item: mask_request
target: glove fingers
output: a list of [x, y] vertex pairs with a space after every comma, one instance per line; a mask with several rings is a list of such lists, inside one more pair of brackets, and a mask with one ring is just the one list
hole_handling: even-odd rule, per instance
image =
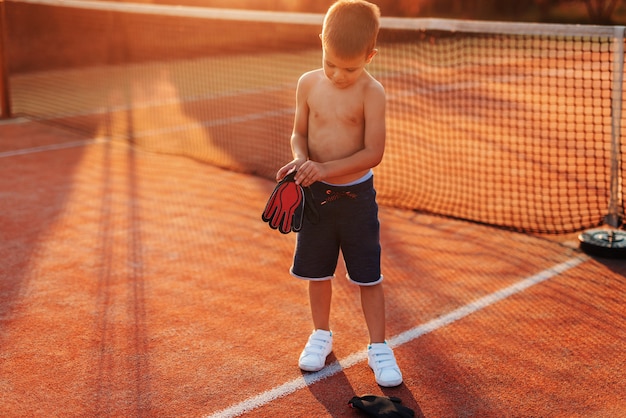
[[284, 229], [288, 230], [287, 231], [291, 230], [292, 231], [297, 232], [301, 229], [303, 221], [305, 204], [305, 197], [300, 186], [298, 189], [299, 201], [292, 206], [288, 211], [287, 216], [290, 221], [290, 225]]
[[275, 188], [267, 202], [265, 209], [262, 215], [262, 219], [267, 222], [273, 218], [276, 213], [279, 209], [277, 197], [278, 193], [278, 188]]
[[271, 228], [277, 229], [282, 233], [286, 234], [292, 231], [299, 231], [302, 226], [304, 211], [304, 192], [301, 186], [296, 184], [294, 180], [295, 172], [286, 176], [278, 183], [268, 201], [262, 216], [263, 221], [268, 222]]
[[285, 214], [282, 225], [281, 232], [286, 233], [290, 232], [292, 229], [292, 224], [295, 211], [303, 202], [303, 195], [302, 188], [298, 185], [290, 181], [281, 191], [280, 197], [281, 205]]
[[[278, 211], [271, 219], [270, 221], [270, 225], [273, 229], [277, 229], [281, 228], [282, 221], [285, 215], [281, 215]], [[282, 229], [280, 229], [281, 231], [283, 233]]]
[[302, 204], [295, 210], [293, 217], [292, 227], [292, 231], [297, 232], [301, 230], [303, 223], [304, 215], [305, 211]]

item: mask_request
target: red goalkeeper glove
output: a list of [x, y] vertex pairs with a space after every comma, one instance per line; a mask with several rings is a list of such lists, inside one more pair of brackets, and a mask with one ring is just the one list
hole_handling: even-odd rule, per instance
[[268, 222], [270, 227], [274, 229], [278, 229], [281, 233], [286, 234], [292, 231], [297, 232], [301, 229], [303, 221], [305, 202], [305, 197], [303, 189], [300, 185], [295, 183], [295, 171], [285, 176], [276, 186], [267, 203], [262, 216], [263, 221]]

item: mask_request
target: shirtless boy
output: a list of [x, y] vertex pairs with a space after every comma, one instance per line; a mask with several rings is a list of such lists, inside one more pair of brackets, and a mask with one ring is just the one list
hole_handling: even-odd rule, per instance
[[381, 386], [390, 387], [402, 384], [402, 376], [391, 348], [385, 342], [385, 302], [380, 264], [379, 224], [372, 169], [381, 162], [384, 151], [386, 130], [385, 121], [386, 98], [383, 86], [364, 69], [375, 56], [380, 13], [377, 6], [362, 0], [339, 0], [328, 9], [322, 31], [323, 68], [302, 74], [297, 84], [295, 120], [291, 141], [293, 160], [278, 170], [276, 178], [280, 180], [295, 169], [297, 183], [312, 190], [320, 219], [314, 225], [306, 218], [298, 235], [291, 275], [308, 281], [310, 306], [314, 329], [299, 359], [300, 369], [307, 371], [321, 371], [332, 348], [330, 317], [332, 285], [340, 249], [344, 257], [348, 279], [360, 287], [362, 309], [369, 334], [368, 363], [374, 372], [376, 381]]

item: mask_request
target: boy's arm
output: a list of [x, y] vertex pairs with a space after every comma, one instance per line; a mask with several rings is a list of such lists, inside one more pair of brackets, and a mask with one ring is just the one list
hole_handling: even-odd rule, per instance
[[276, 178], [278, 182], [287, 174], [291, 171], [299, 168], [302, 164], [308, 160], [308, 126], [309, 110], [307, 102], [308, 91], [309, 85], [306, 73], [299, 79], [296, 90], [296, 105], [294, 121], [294, 125], [290, 142], [293, 156], [293, 160], [284, 166], [277, 172]]
[[306, 187], [316, 181], [322, 181], [328, 178], [337, 177], [373, 168], [381, 162], [384, 152], [386, 133], [385, 115], [386, 105], [385, 91], [381, 84], [376, 83], [367, 91], [364, 102], [364, 147], [348, 157], [323, 163], [308, 161], [301, 166], [296, 176], [296, 182]]

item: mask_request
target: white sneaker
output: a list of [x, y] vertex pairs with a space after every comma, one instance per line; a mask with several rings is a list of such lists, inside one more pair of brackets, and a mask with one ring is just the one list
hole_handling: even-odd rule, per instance
[[299, 358], [299, 366], [301, 370], [314, 372], [320, 370], [325, 366], [326, 358], [332, 350], [332, 332], [324, 330], [315, 330], [310, 336], [306, 345]]
[[401, 372], [398, 366], [392, 350], [386, 343], [375, 343], [368, 346], [368, 363], [374, 372], [376, 381], [380, 386], [387, 387], [392, 387], [400, 385], [403, 380]]

